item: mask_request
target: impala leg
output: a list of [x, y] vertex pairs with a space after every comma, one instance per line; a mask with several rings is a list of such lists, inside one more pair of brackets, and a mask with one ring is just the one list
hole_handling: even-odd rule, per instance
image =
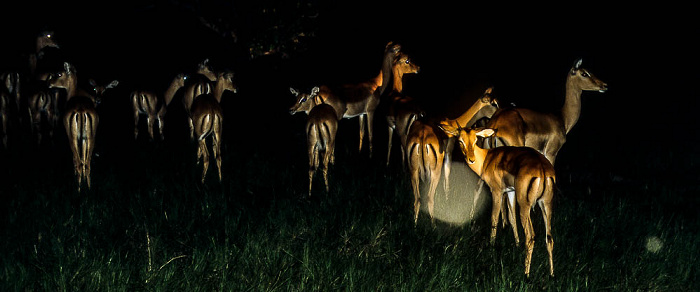
[[221, 124], [217, 122], [214, 126], [213, 132], [212, 147], [214, 158], [217, 165], [218, 175], [220, 183], [222, 181], [221, 160]]
[[324, 152], [322, 164], [322, 170], [325, 184], [326, 192], [329, 192], [328, 171], [328, 166], [330, 159], [331, 150], [330, 150], [327, 145], [326, 148]]
[[209, 152], [206, 146], [206, 139], [201, 139], [203, 140], [199, 140], [199, 155], [202, 157], [203, 165], [202, 179], [201, 180], [203, 184], [205, 181], [206, 175], [209, 165]]
[[440, 178], [441, 173], [440, 169], [441, 165], [438, 164], [432, 167], [433, 168], [430, 172], [430, 181], [428, 195], [427, 200], [428, 212], [430, 217], [434, 228], [434, 199]]
[[162, 140], [164, 140], [164, 136], [163, 131], [164, 126], [163, 121], [164, 123], [164, 118], [160, 116], [158, 116], [157, 120], [159, 133], [161, 141]]
[[363, 144], [364, 134], [365, 134], [366, 114], [363, 114], [359, 116], [359, 129], [360, 133], [359, 142], [359, 152], [361, 152]]
[[0, 118], [2, 126], [2, 133], [0, 133], [2, 136], [2, 141], [4, 148], [7, 148], [7, 119], [5, 114], [0, 114]]
[[531, 220], [530, 215], [530, 209], [525, 205], [521, 205], [520, 211], [520, 215], [521, 223], [525, 232], [525, 245], [526, 249], [525, 268], [525, 274], [528, 278], [531, 264], [532, 253], [534, 248], [534, 231]]
[[[510, 190], [510, 191], [505, 192], [507, 193], [508, 201], [508, 207], [507, 212], [509, 223], [511, 226], [515, 240], [516, 244], [516, 246], [519, 245], [519, 238], [517, 228], [518, 230], [517, 225], [515, 211], [516, 210], [515, 205], [515, 191]], [[503, 213], [506, 210], [502, 210]]]
[[151, 142], [152, 141], [154, 140], [154, 132], [153, 128], [154, 128], [155, 117], [151, 114], [149, 114], [146, 119], [147, 122], [148, 132]]
[[392, 144], [393, 140], [393, 134], [394, 130], [393, 127], [389, 126], [388, 129], [388, 147], [387, 156], [386, 165], [388, 168], [390, 161]]
[[491, 187], [492, 201], [491, 225], [490, 242], [492, 246], [495, 242], [497, 231], [497, 226], [502, 205], [502, 200], [503, 196], [500, 188]]
[[444, 155], [443, 169], [444, 175], [444, 189], [446, 194], [446, 198], [449, 199], [449, 195], [450, 185], [449, 179], [451, 172], [452, 152], [456, 138], [452, 137], [447, 139], [445, 146]]
[[412, 187], [414, 195], [414, 225], [418, 224], [417, 223], [421, 202], [420, 201], [420, 182], [419, 171], [417, 168], [411, 170], [411, 179]]
[[370, 158], [372, 157], [373, 147], [373, 128], [374, 112], [370, 111], [368, 111], [366, 115], [367, 124], [367, 128], [369, 149]]
[[190, 116], [188, 119], [188, 124], [190, 136], [190, 139], [193, 140], [194, 138], [194, 129], [193, 120]]
[[474, 216], [476, 206], [478, 201], [484, 185], [485, 185], [485, 182], [484, 181], [480, 179], [478, 183], [478, 186], [476, 191], [475, 191], [472, 208], [471, 209], [469, 217], [470, 217], [470, 220], [472, 220]]
[[85, 176], [88, 187], [89, 188], [91, 188], [91, 160], [94, 149], [95, 142], [94, 133], [94, 131], [88, 140], [87, 138], [87, 140], [85, 162], [84, 168], [85, 170]]
[[553, 261], [553, 239], [551, 231], [551, 217], [552, 213], [551, 206], [551, 200], [545, 200], [541, 199], [537, 201], [542, 212], [545, 224], [547, 249], [549, 257], [550, 276], [554, 276]]

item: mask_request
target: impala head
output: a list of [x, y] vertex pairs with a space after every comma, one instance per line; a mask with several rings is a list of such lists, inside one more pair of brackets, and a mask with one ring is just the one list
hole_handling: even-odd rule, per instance
[[582, 90], [587, 91], [594, 91], [605, 92], [608, 88], [606, 83], [600, 80], [587, 70], [581, 67], [582, 59], [578, 59], [574, 64], [574, 65], [569, 72], [569, 75], [567, 79], [567, 84], [570, 84]]
[[394, 61], [393, 68], [395, 76], [402, 76], [403, 74], [418, 73], [420, 69], [420, 67], [411, 61], [408, 55], [402, 52], [399, 52], [396, 57]]
[[308, 93], [302, 93], [295, 89], [290, 87], [290, 92], [297, 97], [297, 101], [289, 110], [290, 114], [293, 115], [299, 112], [303, 112], [308, 113], [316, 105], [322, 103], [318, 95], [320, 88], [316, 87], [312, 88], [311, 93], [307, 94]]
[[71, 64], [67, 62], [64, 62], [63, 70], [50, 75], [47, 80], [49, 88], [62, 88], [68, 90], [74, 90], [77, 84], [77, 80], [75, 67]]
[[209, 60], [208, 58], [200, 62], [197, 66], [197, 74], [200, 74], [208, 78], [212, 82], [217, 80], [218, 75], [214, 72], [209, 64]]
[[485, 117], [490, 117], [498, 110], [499, 106], [497, 99], [492, 96], [493, 87], [488, 87], [478, 101], [480, 109], [480, 113]]
[[234, 73], [229, 71], [228, 71], [217, 74], [217, 83], [215, 84], [222, 86], [222, 89], [232, 91], [233, 93], [237, 93], [237, 87], [234, 81]]
[[104, 95], [105, 91], [108, 89], [114, 88], [118, 86], [119, 82], [118, 80], [114, 80], [109, 83], [105, 85], [98, 85], [93, 79], [89, 79], [89, 83], [92, 88], [92, 93], [95, 97], [97, 101], [101, 101], [100, 100]]
[[53, 31], [51, 31], [45, 30], [47, 31], [43, 31], [37, 36], [36, 41], [36, 48], [37, 52], [38, 52], [45, 47], [52, 47], [59, 48], [58, 44], [56, 44], [55, 39], [53, 33]]
[[454, 127], [453, 125], [440, 123], [438, 127], [448, 135], [454, 137], [458, 137], [458, 141], [462, 152], [466, 159], [468, 164], [483, 163], [483, 156], [481, 162], [475, 154], [475, 150], [478, 146], [476, 145], [478, 137], [489, 138], [495, 134], [495, 130], [487, 128], [476, 128], [466, 129], [459, 127]]

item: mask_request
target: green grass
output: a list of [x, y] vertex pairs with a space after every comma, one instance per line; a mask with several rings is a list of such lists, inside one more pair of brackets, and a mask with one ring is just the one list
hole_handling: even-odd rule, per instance
[[[544, 230], [539, 211], [534, 211], [536, 242], [530, 279], [523, 277], [524, 245], [516, 246], [509, 229], [500, 229], [494, 247], [488, 244], [488, 222], [483, 213], [476, 221], [459, 227], [439, 222], [434, 229], [424, 213], [415, 227], [412, 221], [412, 194], [405, 175], [395, 167], [386, 169], [348, 145], [339, 145], [337, 163], [330, 171], [331, 192], [322, 191], [322, 180], [317, 178], [312, 198], [306, 198], [307, 172], [303, 143], [291, 141], [288, 153], [269, 154], [262, 150], [246, 155], [236, 154], [234, 143], [229, 142], [224, 157], [224, 182], [218, 184], [212, 171], [205, 185], [199, 184], [193, 149], [162, 143], [155, 145], [140, 141], [117, 152], [104, 151], [94, 162], [93, 189], [76, 194], [69, 156], [62, 146], [47, 147], [58, 157], [28, 155], [32, 150], [8, 149], [3, 156], [4, 163], [17, 167], [2, 170], [2, 235], [0, 265], [0, 290], [5, 291], [425, 291], [698, 291], [699, 272], [697, 266], [700, 247], [698, 204], [698, 182], [637, 175], [620, 180], [604, 179], [609, 174], [592, 168], [590, 180], [567, 179], [566, 167], [561, 170], [554, 216], [555, 278], [549, 278], [546, 248], [541, 236]], [[646, 250], [647, 239], [655, 235], [664, 245], [655, 253]]]

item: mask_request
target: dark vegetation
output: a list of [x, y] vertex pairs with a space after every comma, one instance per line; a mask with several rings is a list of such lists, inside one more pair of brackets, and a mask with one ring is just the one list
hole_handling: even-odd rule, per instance
[[[0, 151], [0, 291], [72, 290], [259, 291], [277, 290], [424, 291], [540, 290], [559, 291], [690, 291], [699, 289], [698, 252], [700, 248], [698, 205], [698, 130], [694, 111], [699, 91], [691, 86], [698, 77], [685, 57], [692, 48], [679, 39], [645, 30], [651, 24], [633, 17], [626, 20], [640, 28], [610, 26], [615, 12], [596, 17], [514, 16], [497, 11], [482, 16], [476, 8], [441, 14], [437, 8], [424, 8], [423, 13], [443, 16], [438, 23], [426, 24], [418, 10], [388, 4], [377, 10], [360, 8], [350, 3], [327, 4], [308, 2], [241, 4], [155, 1], [147, 4], [124, 4], [108, 14], [91, 13], [78, 21], [66, 22], [51, 11], [66, 11], [55, 4], [41, 11], [45, 21], [35, 24], [27, 14], [17, 31], [5, 25], [3, 70], [19, 68], [36, 32], [50, 25], [82, 78], [123, 81], [101, 104], [92, 189], [77, 193], [66, 136], [59, 127], [53, 140], [37, 146], [21, 125], [12, 129], [8, 148]], [[557, 158], [558, 189], [553, 223], [555, 278], [549, 278], [544, 241], [537, 236], [530, 280], [523, 277], [523, 246], [515, 246], [510, 230], [500, 230], [495, 246], [488, 245], [488, 220], [484, 212], [473, 222], [458, 226], [440, 222], [433, 229], [424, 213], [413, 227], [410, 186], [396, 155], [389, 169], [382, 164], [386, 135], [380, 119], [376, 124], [375, 156], [357, 152], [357, 119], [340, 121], [335, 164], [330, 170], [331, 191], [327, 194], [317, 178], [312, 198], [306, 198], [307, 170], [303, 117], [286, 113], [293, 99], [287, 87], [306, 89], [324, 83], [356, 82], [378, 74], [383, 47], [388, 40], [398, 41], [422, 68], [418, 75], [406, 77], [406, 90], [435, 115], [456, 115], [468, 107], [485, 87], [494, 84], [497, 99], [543, 110], [556, 110], [563, 102], [565, 74], [577, 57], [584, 57], [584, 66], [611, 86], [607, 93], [584, 93], [582, 115]], [[165, 86], [175, 74], [190, 70], [202, 59], [210, 57], [216, 69], [234, 69], [240, 91], [224, 95], [224, 119], [223, 182], [219, 183], [212, 171], [204, 185], [200, 183], [194, 145], [185, 136], [184, 114], [175, 101], [168, 111], [165, 140], [152, 142], [143, 136], [134, 142], [128, 92], [137, 85]], [[590, 31], [601, 31], [599, 39], [559, 37], [554, 24], [587, 26]], [[200, 17], [235, 31], [235, 38], [205, 26]], [[515, 28], [502, 31], [490, 25], [507, 20]], [[669, 43], [662, 51], [651, 50], [646, 44]], [[541, 220], [534, 220], [536, 236], [544, 232]], [[374, 22], [388, 29], [375, 30]]]

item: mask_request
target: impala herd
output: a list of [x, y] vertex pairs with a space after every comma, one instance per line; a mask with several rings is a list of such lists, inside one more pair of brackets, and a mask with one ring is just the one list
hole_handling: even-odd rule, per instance
[[[365, 82], [334, 87], [320, 85], [312, 88], [309, 93], [290, 88], [297, 101], [289, 110], [290, 114], [304, 112], [309, 116], [305, 127], [309, 165], [309, 197], [315, 170], [322, 170], [326, 192], [329, 190], [328, 166], [334, 162], [336, 136], [341, 118], [360, 117], [359, 147], [361, 151], [366, 131], [370, 156], [373, 150], [373, 129], [375, 114], [382, 114], [387, 121], [389, 137], [387, 160], [388, 166], [394, 132], [398, 137], [402, 161], [410, 177], [414, 200], [414, 224], [419, 220], [421, 181], [428, 183], [426, 199], [428, 213], [433, 223], [434, 199], [439, 180], [444, 175], [444, 188], [448, 194], [453, 146], [457, 143], [469, 167], [482, 179], [475, 194], [479, 194], [484, 183], [490, 188], [492, 200], [491, 225], [491, 242], [494, 242], [500, 217], [511, 225], [517, 246], [519, 240], [516, 216], [517, 211], [525, 234], [525, 275], [529, 275], [535, 236], [529, 212], [538, 204], [545, 223], [550, 275], [554, 276], [553, 259], [553, 240], [551, 230], [552, 200], [556, 181], [554, 167], [556, 156], [579, 117], [582, 91], [607, 91], [607, 85], [581, 66], [581, 60], [577, 60], [567, 74], [564, 106], [560, 112], [543, 113], [519, 107], [501, 108], [492, 94], [493, 88], [488, 88], [467, 111], [454, 120], [426, 115], [414, 98], [403, 93], [403, 75], [419, 73], [420, 69], [396, 42], [386, 44], [379, 75]], [[79, 192], [83, 181], [91, 188], [91, 161], [99, 119], [96, 108], [104, 91], [119, 85], [117, 80], [101, 86], [90, 80], [92, 90], [86, 91], [78, 86], [78, 72], [72, 64], [63, 61], [62, 69], [49, 72], [43, 71], [42, 62], [48, 62], [46, 56], [61, 50], [49, 33], [42, 33], [37, 39], [37, 50], [30, 58], [31, 90], [25, 93], [26, 88], [20, 88], [20, 75], [14, 71], [0, 74], [0, 113], [3, 145], [7, 147], [7, 120], [9, 111], [15, 111], [20, 118], [26, 115], [39, 144], [45, 131], [52, 135], [54, 126], [61, 121], [68, 137]], [[164, 115], [176, 92], [183, 88], [182, 105], [186, 113], [190, 136], [198, 144], [196, 157], [203, 162], [201, 182], [205, 182], [211, 152], [217, 165], [219, 182], [222, 180], [221, 161], [222, 110], [220, 103], [225, 91], [237, 92], [232, 72], [214, 72], [205, 59], [192, 74], [177, 74], [164, 92], [136, 89], [130, 94], [133, 110], [135, 139], [139, 134], [139, 119], [145, 116], [149, 136], [153, 141], [157, 132], [163, 140]], [[62, 88], [66, 100], [64, 106], [59, 106], [59, 92]], [[380, 102], [388, 104], [386, 112], [376, 111]], [[205, 143], [211, 136], [211, 149]]]

